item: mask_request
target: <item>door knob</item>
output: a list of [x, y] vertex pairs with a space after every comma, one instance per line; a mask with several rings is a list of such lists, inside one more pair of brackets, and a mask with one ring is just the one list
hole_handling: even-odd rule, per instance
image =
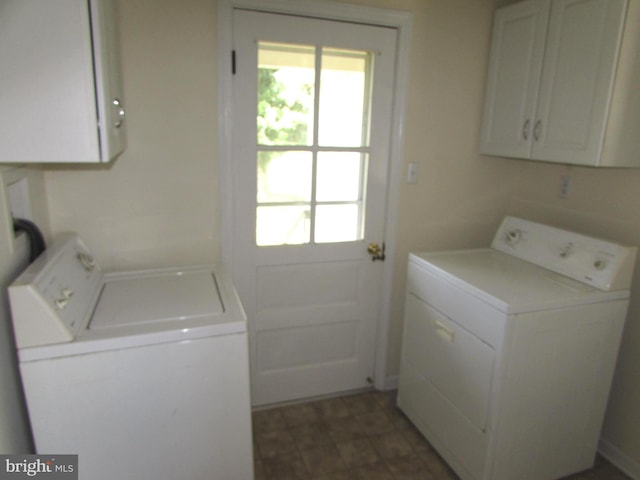
[[385, 243], [383, 242], [381, 247], [378, 243], [373, 242], [368, 245], [367, 250], [371, 256], [373, 261], [379, 260], [384, 262], [385, 258]]

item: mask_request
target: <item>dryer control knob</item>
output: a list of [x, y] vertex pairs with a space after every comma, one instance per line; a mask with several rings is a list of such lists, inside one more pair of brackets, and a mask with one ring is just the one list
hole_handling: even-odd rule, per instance
[[567, 244], [563, 246], [560, 250], [560, 257], [564, 258], [568, 257], [574, 253], [575, 249], [574, 243], [572, 242], [568, 242]]
[[595, 261], [593, 266], [596, 270], [601, 271], [605, 269], [607, 265], [607, 263], [606, 261], [602, 259], [599, 259]]
[[516, 229], [508, 232], [507, 231], [506, 238], [506, 242], [509, 246], [513, 246], [515, 245], [521, 240], [522, 236], [522, 232], [520, 229]]

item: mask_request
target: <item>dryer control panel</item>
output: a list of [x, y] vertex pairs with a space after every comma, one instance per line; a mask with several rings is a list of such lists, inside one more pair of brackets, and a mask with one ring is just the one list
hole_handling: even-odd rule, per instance
[[77, 235], [67, 235], [59, 240], [24, 271], [8, 289], [17, 347], [24, 348], [72, 341], [80, 331], [86, 327], [99, 296], [104, 282], [103, 273], [86, 246]]
[[636, 248], [621, 245], [596, 238], [514, 217], [505, 217], [494, 238], [492, 248], [540, 266], [547, 269], [602, 290], [621, 290], [630, 288], [636, 256]]

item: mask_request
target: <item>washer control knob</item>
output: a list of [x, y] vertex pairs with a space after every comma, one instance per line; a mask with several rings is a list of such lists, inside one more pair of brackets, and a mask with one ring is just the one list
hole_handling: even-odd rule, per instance
[[596, 270], [601, 271], [605, 269], [607, 265], [606, 261], [602, 259], [599, 259], [594, 262], [594, 265], [593, 265]]
[[69, 301], [69, 298], [62, 297], [55, 300], [55, 304], [59, 311], [60, 310], [64, 310], [67, 305]]
[[63, 298], [69, 299], [73, 296], [74, 292], [72, 289], [67, 287], [68, 288], [63, 288], [61, 292]]
[[94, 258], [89, 254], [85, 252], [81, 252], [79, 253], [78, 254], [78, 258], [83, 266], [87, 271], [90, 271], [94, 269], [96, 265]]

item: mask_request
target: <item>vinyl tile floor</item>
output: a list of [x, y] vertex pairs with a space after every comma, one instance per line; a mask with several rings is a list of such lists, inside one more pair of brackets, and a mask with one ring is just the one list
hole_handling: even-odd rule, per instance
[[[395, 392], [367, 392], [364, 393], [261, 410], [253, 412], [255, 480], [454, 480], [459, 479], [395, 405]], [[567, 478], [566, 480], [630, 480], [627, 476], [599, 457], [593, 469]]]

